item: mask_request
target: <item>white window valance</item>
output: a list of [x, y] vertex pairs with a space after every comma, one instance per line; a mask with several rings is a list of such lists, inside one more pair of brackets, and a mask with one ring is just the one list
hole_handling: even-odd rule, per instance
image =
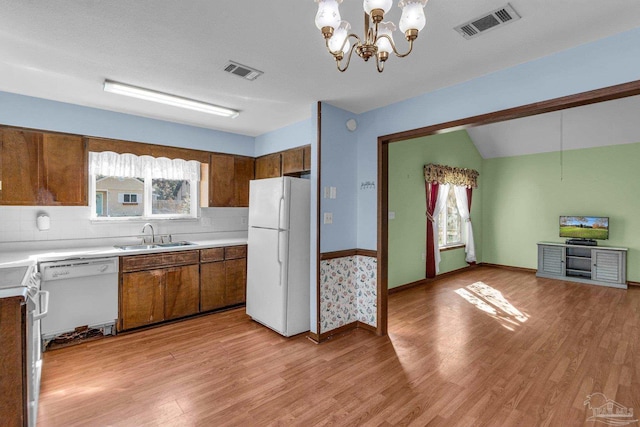
[[192, 160], [188, 161], [181, 159], [170, 159], [163, 157], [157, 158], [150, 156], [137, 156], [133, 154], [122, 154], [107, 151], [103, 152], [89, 152], [89, 173], [92, 175], [99, 175], [132, 178], [143, 178], [200, 181], [200, 162]]

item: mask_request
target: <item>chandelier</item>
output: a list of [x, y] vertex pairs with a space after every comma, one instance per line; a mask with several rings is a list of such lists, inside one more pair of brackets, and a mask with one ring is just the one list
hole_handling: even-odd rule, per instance
[[[315, 0], [318, 4], [318, 9], [315, 20], [316, 27], [321, 31], [326, 43], [326, 48], [334, 58], [339, 71], [344, 72], [348, 67], [354, 50], [363, 60], [368, 61], [371, 57], [375, 57], [377, 69], [381, 73], [384, 69], [384, 64], [392, 53], [401, 58], [410, 54], [412, 50], [414, 41], [425, 25], [424, 8], [428, 0], [400, 0], [398, 5], [402, 10], [399, 26], [409, 44], [408, 49], [405, 53], [400, 53], [397, 48], [393, 39], [393, 33], [396, 29], [396, 25], [392, 22], [383, 22], [384, 16], [391, 8], [393, 0], [363, 0], [364, 16], [364, 38], [350, 32], [351, 26], [348, 21], [340, 20], [339, 5], [344, 0]], [[353, 45], [349, 39], [353, 39]]]

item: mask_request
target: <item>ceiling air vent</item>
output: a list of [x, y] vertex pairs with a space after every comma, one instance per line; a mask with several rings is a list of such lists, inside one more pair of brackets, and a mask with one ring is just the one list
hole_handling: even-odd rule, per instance
[[502, 8], [493, 11], [471, 20], [454, 28], [459, 33], [466, 39], [474, 38], [489, 30], [499, 27], [520, 19], [520, 17], [510, 4], [508, 4]]
[[228, 72], [235, 75], [246, 79], [252, 81], [259, 77], [263, 72], [253, 68], [231, 61], [229, 61], [224, 67], [224, 71]]

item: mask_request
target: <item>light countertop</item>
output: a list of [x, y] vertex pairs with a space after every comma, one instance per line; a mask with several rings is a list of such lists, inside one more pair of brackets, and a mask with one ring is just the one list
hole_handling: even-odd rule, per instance
[[189, 240], [193, 245], [173, 247], [166, 247], [147, 249], [125, 250], [110, 246], [81, 247], [37, 250], [37, 249], [12, 252], [0, 252], [0, 268], [33, 264], [37, 262], [46, 261], [52, 261], [76, 259], [84, 259], [126, 256], [152, 253], [180, 251], [239, 245], [244, 245], [248, 242], [246, 237], [227, 238], [223, 238], [207, 240]]

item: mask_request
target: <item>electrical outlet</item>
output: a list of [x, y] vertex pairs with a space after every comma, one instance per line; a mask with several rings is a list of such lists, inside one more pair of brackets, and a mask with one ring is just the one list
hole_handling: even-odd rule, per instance
[[388, 214], [388, 219], [391, 220], [395, 219], [395, 212], [393, 211], [389, 211]]
[[426, 253], [423, 252], [421, 255], [421, 258], [424, 262], [426, 259]]
[[332, 214], [331, 212], [325, 212], [324, 215], [324, 224], [331, 224], [333, 223], [333, 219]]

